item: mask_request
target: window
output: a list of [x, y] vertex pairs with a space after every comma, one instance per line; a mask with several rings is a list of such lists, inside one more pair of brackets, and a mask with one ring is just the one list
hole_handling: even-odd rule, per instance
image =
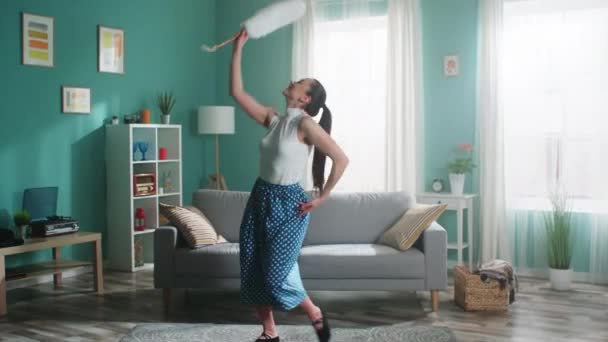
[[538, 209], [545, 207], [547, 195], [559, 184], [574, 198], [574, 209], [582, 211], [607, 210], [608, 179], [605, 175], [608, 167], [608, 5], [605, 1], [591, 0], [564, 1], [559, 0], [509, 2], [505, 4], [504, 21], [504, 92], [503, 105], [505, 121], [505, 176], [508, 208]]
[[[386, 163], [386, 79], [387, 57], [387, 18], [384, 11], [384, 15], [361, 15], [357, 17], [315, 21], [314, 62], [314, 75], [324, 84], [328, 93], [327, 104], [333, 115], [332, 136], [350, 158], [350, 166], [334, 190], [341, 191], [384, 191], [386, 187], [385, 173]], [[330, 172], [331, 160], [327, 159], [326, 174]]]

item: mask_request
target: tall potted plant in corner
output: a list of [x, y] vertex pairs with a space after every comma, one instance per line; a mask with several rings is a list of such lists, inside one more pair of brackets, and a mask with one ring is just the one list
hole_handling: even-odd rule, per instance
[[550, 195], [551, 206], [551, 210], [545, 214], [544, 222], [547, 236], [547, 254], [550, 271], [550, 277], [551, 287], [555, 290], [563, 291], [570, 289], [572, 274], [571, 262], [572, 258], [573, 243], [571, 233], [572, 229], [571, 217], [572, 213], [569, 206], [569, 199], [564, 191], [558, 191]]
[[159, 108], [162, 114], [161, 117], [161, 124], [170, 124], [170, 114], [176, 102], [175, 98], [172, 93], [165, 91], [159, 95], [157, 100]]
[[466, 174], [471, 172], [476, 166], [473, 164], [472, 155], [473, 145], [466, 143], [458, 146], [456, 158], [448, 163], [449, 178], [450, 182], [451, 193], [455, 195], [462, 195], [463, 193]]
[[29, 224], [31, 220], [31, 214], [26, 210], [18, 210], [14, 215], [14, 222], [17, 227], [19, 231], [20, 237], [24, 240], [26, 239], [27, 235], [27, 229]]

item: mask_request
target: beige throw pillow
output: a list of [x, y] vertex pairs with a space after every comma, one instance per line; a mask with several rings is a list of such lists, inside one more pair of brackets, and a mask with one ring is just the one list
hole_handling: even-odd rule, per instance
[[203, 246], [216, 244], [218, 241], [218, 235], [210, 222], [201, 211], [193, 207], [182, 207], [160, 203], [160, 211], [180, 232], [190, 248], [198, 248]]
[[441, 215], [446, 208], [448, 204], [439, 204], [435, 205], [418, 205], [407, 210], [400, 219], [387, 230], [380, 239], [380, 243], [387, 245], [402, 251], [409, 249], [426, 229]]

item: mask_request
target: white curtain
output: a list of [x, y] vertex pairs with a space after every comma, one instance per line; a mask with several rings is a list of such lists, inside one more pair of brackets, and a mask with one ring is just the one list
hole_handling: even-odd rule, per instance
[[[313, 74], [314, 56], [313, 52], [314, 36], [314, 20], [315, 8], [313, 0], [305, 0], [307, 8], [304, 17], [295, 23], [293, 29], [292, 60], [292, 79], [294, 81], [309, 77]], [[305, 190], [309, 190], [313, 189], [312, 168], [313, 153], [311, 153], [306, 166], [302, 186]]]
[[506, 229], [505, 201], [504, 154], [504, 118], [502, 108], [502, 91], [501, 87], [502, 69], [503, 0], [481, 0], [479, 4], [480, 13], [479, 41], [478, 100], [477, 137], [480, 154], [480, 182], [479, 187], [480, 193], [481, 263], [498, 258], [511, 261], [508, 233]]
[[[535, 260], [545, 260], [544, 228], [537, 214], [550, 208], [546, 195], [557, 186], [561, 186], [572, 196], [575, 248], [574, 269], [590, 275], [579, 279], [603, 282], [608, 281], [608, 179], [605, 175], [608, 168], [608, 158], [604, 157], [608, 149], [608, 63], [608, 2], [601, 0], [536, 0], [506, 2], [504, 14], [504, 62], [505, 162], [509, 224], [516, 239], [515, 255], [519, 263], [531, 268], [546, 268], [546, 264]], [[531, 241], [522, 240], [523, 237], [538, 237]]]
[[[327, 105], [332, 110], [333, 118], [332, 137], [344, 149], [350, 160], [349, 168], [336, 187], [335, 191], [371, 191], [408, 190], [413, 194], [416, 190], [416, 170], [419, 147], [416, 143], [422, 126], [417, 118], [421, 110], [420, 53], [421, 52], [418, 1], [370, 0], [312, 0], [308, 5], [315, 8], [311, 18], [300, 21], [294, 30], [294, 54], [300, 54], [293, 58], [294, 78], [315, 77], [323, 83], [328, 93]], [[309, 176], [304, 189], [312, 189], [312, 180]], [[326, 162], [326, 175], [330, 171], [331, 161]], [[387, 72], [392, 77], [387, 80]]]
[[419, 168], [423, 163], [422, 154], [422, 133], [424, 129], [422, 117], [422, 84], [421, 77], [422, 65], [421, 54], [422, 46], [421, 42], [420, 11], [418, 0], [389, 0], [388, 13], [387, 107], [386, 136], [387, 155], [386, 160], [386, 190], [391, 191], [408, 191], [412, 195], [422, 188], [418, 181], [418, 174], [422, 174]]

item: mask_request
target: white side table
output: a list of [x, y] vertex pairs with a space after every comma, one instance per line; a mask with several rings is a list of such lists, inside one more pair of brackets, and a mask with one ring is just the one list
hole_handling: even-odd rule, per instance
[[[458, 264], [463, 265], [463, 249], [468, 249], [469, 269], [473, 271], [473, 200], [478, 195], [474, 194], [453, 195], [448, 193], [436, 193], [429, 192], [417, 194], [417, 202], [425, 204], [447, 204], [446, 210], [455, 210], [457, 213], [457, 243], [448, 243], [448, 249], [457, 250], [458, 256]], [[468, 233], [468, 237], [466, 242], [463, 242], [463, 213], [464, 209], [467, 209]]]

